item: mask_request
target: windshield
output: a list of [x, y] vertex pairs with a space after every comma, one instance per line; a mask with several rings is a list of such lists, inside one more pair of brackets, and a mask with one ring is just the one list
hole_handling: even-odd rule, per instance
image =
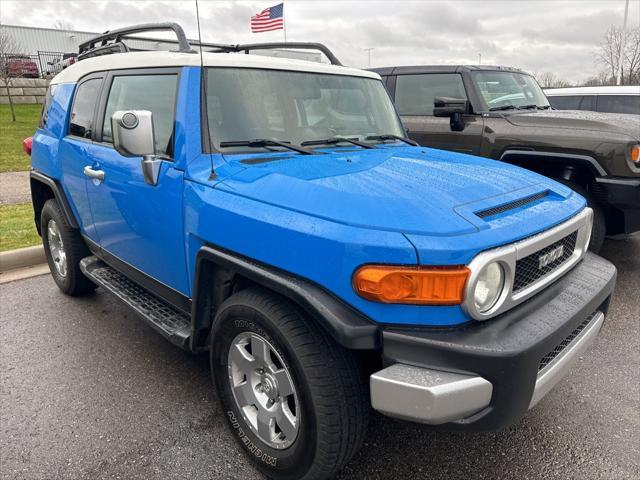
[[474, 72], [473, 77], [478, 89], [482, 95], [483, 99], [489, 110], [493, 110], [513, 108], [549, 108], [549, 103], [542, 90], [534, 78], [528, 75], [514, 72], [500, 72], [491, 71], [487, 72]]
[[206, 103], [209, 131], [212, 147], [226, 151], [247, 150], [244, 146], [225, 146], [224, 142], [244, 141], [252, 139], [268, 139], [289, 142], [294, 144], [340, 136], [361, 139], [374, 135], [405, 135], [391, 101], [381, 81], [369, 78], [299, 72], [237, 68], [208, 68], [206, 82]]

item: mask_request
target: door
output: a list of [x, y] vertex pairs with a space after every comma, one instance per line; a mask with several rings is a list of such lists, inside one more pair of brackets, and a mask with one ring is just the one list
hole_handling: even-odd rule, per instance
[[[173, 160], [173, 140], [179, 73], [177, 69], [147, 69], [143, 70], [112, 72], [106, 77], [98, 111], [96, 142], [89, 147], [93, 161], [90, 174], [102, 178], [93, 178], [88, 184], [88, 195], [100, 245], [107, 255], [126, 263], [120, 268], [131, 267], [139, 272], [128, 272], [140, 278], [139, 271], [149, 277], [153, 287], [165, 286], [184, 296], [189, 296], [189, 285], [187, 278], [183, 230], [183, 171], [175, 168]], [[141, 167], [141, 158], [123, 157], [113, 148], [110, 117], [117, 110], [148, 110], [152, 112], [157, 154], [167, 159], [162, 162], [158, 184], [154, 186], [145, 183]]]
[[90, 148], [95, 127], [95, 117], [97, 102], [104, 78], [104, 74], [94, 74], [81, 80], [76, 87], [67, 130], [67, 134], [60, 143], [59, 155], [63, 179], [62, 184], [73, 208], [75, 209], [82, 233], [97, 243], [98, 239], [91, 213], [87, 190], [88, 179], [84, 174], [84, 169], [91, 166], [93, 161], [90, 152]]
[[449, 150], [471, 154], [478, 154], [481, 146], [483, 119], [478, 115], [464, 115], [465, 127], [463, 131], [452, 131], [450, 127], [449, 118], [433, 117], [434, 98], [439, 97], [448, 97], [468, 99], [461, 75], [456, 73], [434, 73], [432, 74], [417, 74], [397, 75], [395, 89], [395, 104], [410, 137], [422, 145], [440, 149]]

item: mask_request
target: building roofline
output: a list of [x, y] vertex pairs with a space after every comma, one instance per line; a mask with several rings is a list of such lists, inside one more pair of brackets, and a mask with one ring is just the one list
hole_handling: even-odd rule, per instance
[[38, 30], [59, 32], [74, 33], [86, 34], [91, 35], [100, 35], [100, 32], [94, 32], [77, 30], [57, 29], [55, 28], [39, 27], [23, 25], [19, 25], [1, 24], [0, 26], [3, 27]]

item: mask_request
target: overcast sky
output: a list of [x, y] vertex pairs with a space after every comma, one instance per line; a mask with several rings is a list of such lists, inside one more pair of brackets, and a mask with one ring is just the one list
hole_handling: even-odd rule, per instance
[[[482, 63], [515, 66], [531, 72], [550, 71], [570, 81], [580, 81], [596, 74], [601, 67], [595, 64], [595, 54], [605, 32], [611, 24], [622, 25], [625, 0], [544, 0], [358, 1], [284, 0], [288, 41], [317, 41], [327, 44], [345, 64], [366, 68], [368, 61], [366, 48], [372, 48], [372, 66], [454, 63], [478, 63], [478, 54], [482, 53]], [[58, 20], [67, 23], [77, 30], [102, 31], [132, 24], [154, 21], [176, 21], [182, 24], [189, 37], [197, 38], [195, 0], [179, 1], [122, 0], [118, 1], [50, 1], [0, 0], [0, 19], [2, 23], [46, 27], [53, 27]], [[250, 16], [280, 1], [225, 1], [199, 0], [203, 41], [226, 43], [278, 41], [283, 39], [282, 31], [251, 34], [249, 24]], [[628, 28], [640, 27], [640, 0], [631, 0]]]

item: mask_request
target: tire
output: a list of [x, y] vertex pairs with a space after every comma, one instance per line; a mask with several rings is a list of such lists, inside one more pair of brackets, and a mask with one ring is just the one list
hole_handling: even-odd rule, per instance
[[606, 234], [606, 222], [602, 206], [594, 200], [592, 196], [588, 193], [585, 187], [576, 183], [562, 179], [556, 179], [560, 182], [577, 192], [585, 198], [589, 207], [593, 209], [593, 224], [591, 237], [589, 245], [589, 250], [597, 254], [602, 249]]
[[91, 255], [78, 230], [73, 228], [68, 225], [56, 200], [48, 199], [42, 209], [40, 221], [42, 237], [46, 257], [53, 279], [61, 291], [70, 296], [79, 296], [93, 291], [97, 286], [84, 276], [80, 269], [79, 262], [84, 258]]
[[[289, 301], [260, 288], [249, 288], [233, 295], [221, 305], [215, 317], [212, 329], [210, 355], [211, 370], [221, 404], [234, 436], [260, 471], [269, 478], [280, 480], [298, 479], [313, 480], [333, 477], [351, 458], [361, 445], [365, 434], [370, 410], [366, 375], [362, 373], [354, 353], [340, 346], [323, 330], [313, 322], [308, 320]], [[280, 444], [259, 436], [250, 419], [258, 410], [254, 406], [275, 390], [280, 396], [274, 406], [294, 414], [297, 432], [291, 434], [292, 428], [281, 428], [279, 419], [272, 424], [274, 433], [279, 430]], [[261, 377], [255, 387], [247, 391], [257, 391], [254, 404], [241, 411], [243, 394], [236, 400], [237, 385], [254, 384], [257, 373], [252, 369], [257, 365], [264, 344], [269, 348], [269, 357], [280, 374], [275, 387], [269, 388], [269, 379]], [[245, 364], [246, 354], [237, 366], [229, 352], [239, 348], [252, 350], [249, 356], [256, 364]], [[287, 374], [293, 388], [285, 386], [283, 370]], [[239, 366], [244, 364], [250, 375], [242, 375]], [[253, 356], [254, 346], [260, 347]]]

